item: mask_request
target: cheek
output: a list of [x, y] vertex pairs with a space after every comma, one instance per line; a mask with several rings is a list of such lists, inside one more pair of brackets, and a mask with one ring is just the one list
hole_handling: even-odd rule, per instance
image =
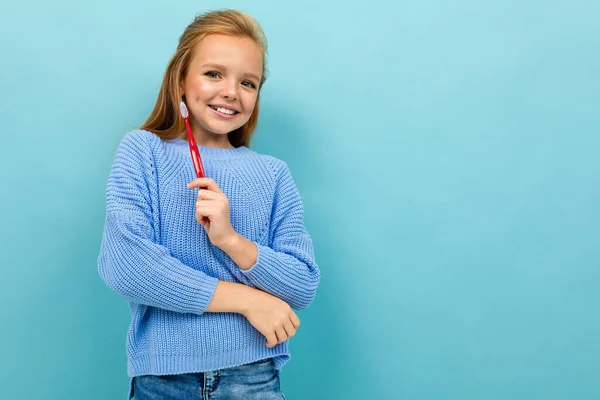
[[257, 96], [257, 94], [249, 94], [243, 98], [243, 104], [244, 108], [248, 113], [252, 112], [256, 104]]
[[211, 83], [204, 80], [193, 81], [188, 83], [186, 87], [186, 92], [189, 98], [191, 94], [196, 100], [201, 100], [205, 99], [210, 96], [214, 93], [216, 89], [214, 87]]

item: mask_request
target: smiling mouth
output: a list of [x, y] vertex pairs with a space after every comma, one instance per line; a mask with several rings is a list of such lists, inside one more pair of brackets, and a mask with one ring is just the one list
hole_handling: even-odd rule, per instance
[[235, 115], [239, 113], [240, 112], [229, 109], [226, 108], [209, 105], [209, 107], [218, 112], [222, 114], [229, 115]]

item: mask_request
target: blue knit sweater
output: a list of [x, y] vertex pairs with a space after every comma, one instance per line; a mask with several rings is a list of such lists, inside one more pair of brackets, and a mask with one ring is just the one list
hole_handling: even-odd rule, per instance
[[203, 228], [195, 219], [196, 190], [187, 189], [186, 184], [195, 178], [188, 143], [182, 139], [164, 141], [151, 132], [137, 130], [128, 133], [120, 143], [109, 175], [106, 194], [106, 219], [98, 260], [99, 274], [109, 287], [128, 300], [131, 318], [126, 340], [129, 376], [175, 374], [210, 371], [236, 366], [271, 357], [275, 359], [275, 367], [280, 370], [290, 358], [287, 341], [268, 349], [265, 337], [240, 314], [205, 312], [219, 280], [240, 283], [268, 292], [284, 300], [294, 309], [305, 309], [314, 298], [321, 274], [315, 261], [311, 238], [304, 225], [302, 201], [286, 163], [274, 157], [259, 154], [243, 146], [235, 149], [199, 147], [207, 177], [213, 178], [229, 199], [231, 224], [236, 231], [257, 245], [258, 257], [256, 264], [246, 271], [239, 268], [226, 253], [211, 243]]

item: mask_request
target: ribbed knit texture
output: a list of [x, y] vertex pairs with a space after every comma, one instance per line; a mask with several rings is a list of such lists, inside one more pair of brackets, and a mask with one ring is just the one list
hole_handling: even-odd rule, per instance
[[108, 181], [106, 195], [106, 220], [98, 260], [98, 272], [109, 287], [129, 301], [131, 320], [126, 340], [129, 376], [174, 374], [210, 371], [244, 364], [274, 356], [276, 368], [280, 369], [290, 358], [287, 341], [270, 349], [265, 345], [266, 339], [241, 314], [205, 312], [219, 280], [242, 283], [268, 292], [284, 300], [294, 309], [305, 309], [314, 299], [321, 275], [314, 258], [312, 240], [304, 225], [302, 201], [286, 163], [274, 157], [259, 154], [245, 147], [226, 149], [199, 147], [207, 177], [213, 178], [229, 199], [231, 223], [236, 232], [258, 245], [257, 263], [248, 270], [241, 270], [227, 254], [211, 243], [204, 229], [195, 219], [196, 189], [187, 189], [186, 184], [195, 178], [187, 141], [180, 139], [165, 141], [150, 132], [137, 130], [128, 133], [122, 140], [115, 155]]

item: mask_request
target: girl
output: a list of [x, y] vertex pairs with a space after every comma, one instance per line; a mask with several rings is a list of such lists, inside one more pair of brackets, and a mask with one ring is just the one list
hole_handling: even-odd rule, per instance
[[[154, 109], [140, 130], [130, 132], [122, 139], [114, 159], [107, 184], [106, 220], [98, 261], [99, 274], [109, 287], [129, 300], [131, 320], [126, 340], [130, 381], [129, 399], [281, 399], [279, 372], [290, 357], [287, 340], [295, 334], [301, 323], [293, 309], [305, 309], [314, 299], [320, 276], [310, 236], [303, 223], [303, 204], [287, 165], [277, 158], [256, 153], [248, 147], [258, 119], [260, 90], [265, 81], [267, 44], [260, 25], [252, 18], [238, 11], [226, 10], [199, 15], [184, 31], [175, 54], [168, 65]], [[180, 100], [187, 104], [193, 136], [198, 145], [207, 178], [195, 179], [184, 123], [179, 113]]]

